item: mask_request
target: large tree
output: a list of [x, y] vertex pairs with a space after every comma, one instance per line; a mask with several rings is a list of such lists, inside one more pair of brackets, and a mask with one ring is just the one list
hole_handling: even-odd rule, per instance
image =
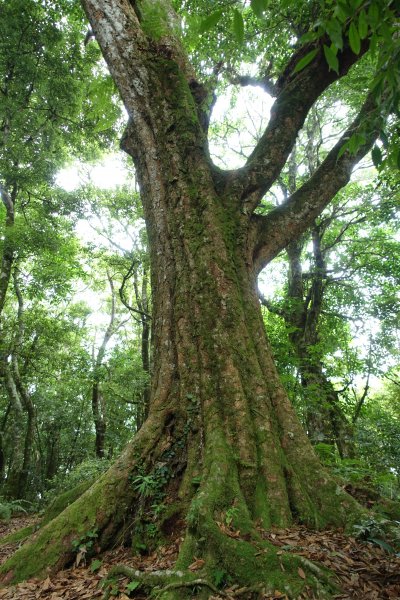
[[[298, 572], [299, 561], [292, 555], [277, 555], [263, 541], [258, 527], [287, 527], [296, 520], [314, 527], [345, 524], [356, 517], [360, 507], [322, 469], [281, 385], [264, 328], [256, 287], [258, 273], [284, 248], [304, 232], [349, 179], [354, 165], [368, 153], [380, 131], [396, 82], [381, 75], [369, 92], [374, 61], [390, 60], [386, 46], [396, 42], [395, 15], [386, 2], [340, 2], [339, 12], [319, 3], [271, 3], [275, 23], [285, 17], [287, 39], [297, 40], [285, 68], [263, 73], [262, 82], [276, 96], [268, 126], [242, 169], [223, 171], [214, 165], [208, 150], [208, 126], [214, 91], [198, 78], [181, 39], [180, 22], [170, 0], [83, 0], [84, 8], [130, 118], [121, 145], [133, 158], [140, 188], [149, 240], [153, 299], [152, 329], [154, 362], [148, 419], [113, 467], [91, 489], [21, 549], [2, 568], [7, 580], [25, 578], [48, 567], [59, 568], [72, 559], [71, 540], [96, 527], [99, 549], [134, 538], [143, 517], [151, 511], [150, 491], [164, 498], [167, 508], [161, 527], [168, 533], [184, 518], [187, 530], [176, 568], [185, 569], [196, 559], [204, 558], [203, 577], [218, 569], [244, 586], [258, 581], [266, 586], [296, 594], [304, 583]], [[262, 198], [277, 179], [313, 104], [331, 84], [343, 77], [369, 50], [371, 39], [376, 53], [369, 59], [363, 103], [357, 116], [310, 178], [281, 205], [264, 215], [256, 212]], [[236, 38], [242, 38], [243, 14], [255, 30], [253, 14], [238, 3], [232, 14]], [[318, 16], [321, 24], [304, 42], [299, 38]], [[165, 598], [193, 592], [187, 587], [165, 592]], [[219, 19], [222, 13], [213, 13], [202, 29]], [[260, 16], [267, 3], [251, 2]], [[266, 51], [274, 51], [274, 44], [265, 43]], [[176, 570], [168, 575], [181, 582]], [[383, 47], [377, 57], [377, 42]]]

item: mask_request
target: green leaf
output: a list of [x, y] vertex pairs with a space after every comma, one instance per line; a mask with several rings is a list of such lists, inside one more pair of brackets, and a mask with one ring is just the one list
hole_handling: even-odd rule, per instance
[[347, 17], [346, 11], [340, 5], [340, 3], [338, 3], [335, 8], [333, 13], [336, 18], [342, 23], [343, 23], [346, 21]]
[[318, 52], [318, 49], [314, 49], [305, 55], [296, 65], [294, 69], [294, 73], [298, 72], [302, 70], [314, 59]]
[[268, 1], [266, 0], [251, 0], [251, 8], [255, 14], [258, 18], [262, 18], [263, 16], [264, 11], [266, 10]]
[[96, 559], [94, 560], [93, 560], [90, 566], [90, 569], [93, 573], [100, 569], [103, 563], [101, 560]]
[[349, 145], [350, 139], [343, 144], [338, 153], [337, 159], [341, 158], [341, 156], [349, 149]]
[[374, 2], [372, 2], [369, 8], [368, 13], [368, 20], [373, 30], [374, 28], [374, 31], [379, 24], [379, 10], [377, 4]]
[[237, 9], [235, 9], [233, 15], [233, 30], [234, 36], [237, 41], [240, 45], [243, 44], [244, 38], [244, 23], [242, 15]]
[[134, 580], [127, 584], [126, 587], [126, 591], [130, 592], [129, 593], [135, 590], [140, 586], [140, 582], [135, 580]]
[[369, 541], [379, 546], [383, 549], [390, 553], [394, 553], [394, 548], [389, 544], [383, 540], [376, 538], [368, 538], [368, 542]]
[[349, 5], [349, 3], [343, 0], [338, 0], [338, 6], [342, 12], [345, 16], [345, 20], [349, 17], [351, 17], [354, 11], [353, 10]]
[[365, 143], [366, 139], [365, 140], [365, 135], [361, 133], [354, 133], [351, 137], [348, 142], [348, 147], [349, 151], [353, 154], [357, 154], [356, 153], [361, 146]]
[[387, 149], [389, 146], [389, 140], [387, 134], [382, 130], [381, 129], [379, 136], [382, 142], [384, 148]]
[[355, 54], [359, 54], [361, 47], [360, 37], [356, 26], [354, 22], [353, 21], [350, 25], [348, 34], [350, 46], [352, 50]]
[[199, 28], [199, 33], [202, 34], [208, 31], [214, 27], [218, 23], [222, 16], [223, 12], [222, 10], [217, 10], [201, 22]]
[[383, 159], [381, 150], [380, 149], [376, 144], [371, 151], [371, 155], [374, 166], [378, 168], [381, 164]]
[[213, 576], [214, 582], [217, 587], [221, 587], [224, 581], [226, 576], [226, 572], [225, 571], [220, 569], [216, 569], [212, 574]]
[[395, 157], [394, 155], [395, 161], [395, 165], [400, 171], [400, 149], [398, 148], [396, 148], [395, 151]]
[[336, 48], [340, 50], [343, 48], [342, 27], [337, 19], [333, 19], [327, 23], [326, 30], [332, 42]]
[[361, 39], [365, 39], [367, 37], [368, 33], [368, 24], [366, 14], [364, 10], [363, 9], [360, 13], [358, 23], [358, 32]]
[[332, 49], [332, 47], [329, 47], [324, 44], [323, 48], [325, 57], [329, 66], [330, 70], [331, 70], [335, 71], [338, 75], [339, 69], [339, 62], [337, 57], [335, 53]]
[[315, 40], [319, 38], [320, 36], [316, 31], [312, 30], [313, 31], [309, 31], [302, 36], [300, 41], [304, 44], [315, 41]]

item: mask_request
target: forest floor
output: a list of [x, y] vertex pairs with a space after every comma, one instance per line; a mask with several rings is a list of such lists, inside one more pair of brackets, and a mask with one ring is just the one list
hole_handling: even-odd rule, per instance
[[[277, 553], [292, 552], [309, 560], [324, 566], [335, 574], [337, 586], [342, 591], [333, 597], [337, 600], [387, 600], [400, 599], [400, 557], [388, 553], [381, 548], [335, 531], [311, 532], [302, 527], [266, 532], [263, 536], [277, 547]], [[121, 563], [146, 572], [173, 568], [182, 538], [180, 534], [169, 546], [162, 546], [153, 554], [139, 557], [133, 556], [129, 548], [116, 548], [90, 560], [78, 555], [78, 563], [68, 569], [47, 577], [43, 580], [33, 579], [17, 585], [0, 589], [0, 600], [82, 600], [101, 599], [104, 593], [101, 584], [111, 566]], [[134, 591], [129, 596], [128, 579], [121, 577], [116, 582], [113, 597], [122, 600], [136, 599], [145, 600], [146, 596]], [[12, 519], [9, 523], [0, 523], [0, 539], [6, 535], [35, 522], [34, 517], [25, 516]], [[212, 598], [245, 598], [249, 596], [232, 586]], [[0, 563], [4, 562], [18, 547], [19, 543], [0, 546]], [[266, 600], [288, 598], [285, 594], [277, 590], [274, 594], [261, 596]], [[201, 568], [203, 562], [197, 559], [190, 567], [194, 573]], [[300, 597], [305, 600], [315, 598], [311, 590]], [[301, 567], [299, 573], [300, 577], [306, 577]], [[233, 537], [238, 534], [227, 531]]]

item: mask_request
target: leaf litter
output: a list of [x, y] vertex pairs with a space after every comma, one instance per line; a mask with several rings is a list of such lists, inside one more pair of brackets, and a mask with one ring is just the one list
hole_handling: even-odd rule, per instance
[[[308, 560], [317, 565], [328, 568], [334, 575], [339, 592], [332, 597], [336, 600], [400, 600], [400, 557], [393, 554], [388, 554], [384, 549], [348, 536], [341, 532], [328, 530], [315, 532], [300, 526], [288, 529], [265, 531], [261, 532], [263, 537], [276, 547], [279, 554], [290, 552], [304, 558], [304, 569], [298, 568], [299, 575], [303, 580], [306, 576]], [[178, 535], [168, 546], [163, 546], [151, 554], [143, 556], [133, 556], [130, 548], [118, 548], [102, 553], [101, 562], [96, 558], [87, 561], [87, 565], [79, 564], [55, 574], [50, 574], [44, 580], [35, 578], [14, 586], [0, 588], [0, 600], [82, 600], [101, 599], [104, 591], [100, 584], [107, 576], [109, 569], [114, 565], [122, 563], [135, 569], [148, 572], [173, 568], [178, 555], [183, 532]], [[257, 594], [252, 596], [245, 592], [241, 595], [237, 587], [224, 588], [224, 597], [233, 598], [262, 598], [266, 600], [287, 599], [286, 593], [278, 590], [268, 594]], [[120, 576], [117, 583], [119, 594], [116, 598], [123, 600], [134, 598], [143, 600], [147, 598], [141, 590], [127, 591], [128, 579]], [[0, 537], [27, 525], [20, 517], [0, 526]], [[18, 547], [19, 542], [0, 547], [0, 563], [4, 562]], [[202, 568], [204, 561], [195, 557], [189, 568], [193, 573]], [[310, 588], [306, 589], [298, 600], [318, 600]], [[91, 569], [92, 560], [96, 561], [96, 570]], [[213, 596], [216, 600], [222, 596]]]

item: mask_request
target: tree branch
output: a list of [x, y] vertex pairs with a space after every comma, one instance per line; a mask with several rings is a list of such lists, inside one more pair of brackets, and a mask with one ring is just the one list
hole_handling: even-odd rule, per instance
[[[256, 230], [252, 236], [254, 243], [254, 252], [253, 256], [256, 273], [258, 272], [284, 248], [311, 226], [314, 220], [334, 197], [340, 189], [346, 185], [350, 179], [353, 168], [367, 153], [377, 137], [382, 117], [371, 92], [367, 98], [357, 117], [309, 180], [295, 192], [286, 201], [266, 215], [252, 215], [253, 226]], [[353, 155], [347, 150], [339, 157], [340, 150], [353, 133], [359, 129], [365, 122], [369, 122], [369, 129], [365, 133], [365, 141]]]
[[286, 314], [286, 311], [281, 307], [267, 299], [263, 293], [259, 290], [258, 291], [258, 295], [260, 303], [262, 306], [266, 307], [268, 311], [272, 313], [280, 316], [284, 318], [285, 318]]
[[302, 127], [310, 109], [319, 96], [334, 82], [346, 74], [351, 66], [359, 60], [368, 47], [367, 41], [364, 43], [359, 55], [355, 55], [349, 47], [344, 47], [343, 51], [338, 54], [339, 64], [339, 73], [330, 70], [324, 56], [322, 49], [323, 43], [322, 39], [317, 56], [308, 66], [298, 73], [294, 73], [295, 66], [302, 57], [315, 47], [307, 43], [294, 54], [285, 71], [278, 80], [275, 86], [278, 96], [272, 108], [269, 124], [244, 167], [233, 172], [227, 173], [226, 182], [227, 192], [231, 189], [240, 194], [246, 214], [251, 214], [257, 206], [262, 198], [277, 178], [285, 163], [295, 142], [298, 133]]

